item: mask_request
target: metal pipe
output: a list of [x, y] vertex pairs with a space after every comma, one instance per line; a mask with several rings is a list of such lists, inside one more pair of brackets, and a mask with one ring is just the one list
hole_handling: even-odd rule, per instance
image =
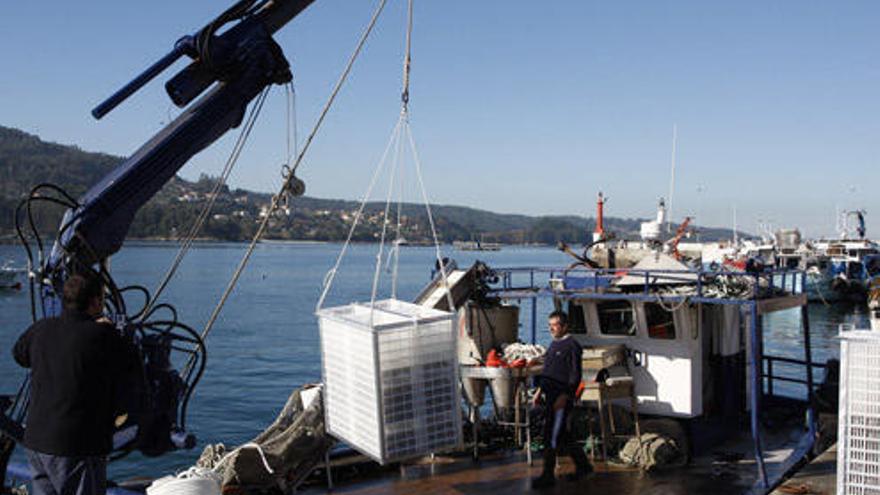
[[759, 342], [762, 334], [759, 330], [759, 326], [757, 306], [757, 302], [751, 302], [749, 306], [751, 318], [749, 327], [751, 339], [752, 365], [752, 381], [751, 408], [751, 427], [754, 446], [755, 457], [761, 481], [764, 488], [769, 488], [769, 485], [764, 462], [761, 442], [760, 423], [759, 419], [760, 413], [760, 396], [762, 392], [761, 381], [761, 356]]
[[[533, 346], [536, 342], [537, 334], [537, 294], [531, 298], [531, 343]], [[534, 271], [530, 271], [530, 286], [534, 288]]]
[[537, 323], [537, 296], [531, 298], [531, 344], [533, 345], [536, 343], [537, 331], [536, 327]]
[[186, 53], [186, 48], [192, 44], [192, 36], [185, 36], [176, 43], [173, 50], [149, 67], [123, 87], [92, 109], [91, 113], [95, 119], [100, 119], [170, 66]]
[[[777, 361], [792, 364], [800, 365], [805, 366], [808, 364], [807, 361], [787, 357], [779, 356], [765, 355], [761, 357], [768, 361]], [[821, 363], [811, 363], [812, 367], [822, 368], [826, 368], [828, 365]]]
[[[795, 378], [791, 378], [782, 376], [777, 376], [773, 379], [777, 381], [782, 381], [786, 382], [795, 383], [806, 385], [807, 384], [806, 380], [799, 379]], [[767, 377], [770, 375], [765, 374], [761, 376], [763, 377]]]
[[808, 305], [804, 304], [801, 308], [801, 316], [804, 340], [804, 346], [805, 358], [807, 365], [807, 393], [808, 407], [807, 411], [808, 427], [810, 431], [810, 438], [815, 442], [816, 434], [815, 413], [813, 409], [814, 388], [812, 355]]

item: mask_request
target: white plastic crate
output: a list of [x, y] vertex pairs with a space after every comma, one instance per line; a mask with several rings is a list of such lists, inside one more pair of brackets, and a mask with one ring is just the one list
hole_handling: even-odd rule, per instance
[[324, 396], [327, 432], [382, 464], [439, 451], [460, 445], [461, 439], [461, 422], [456, 333], [454, 327], [454, 314], [395, 300], [376, 301], [372, 313], [369, 304], [357, 303], [318, 311], [322, 350], [322, 366], [325, 389]]
[[880, 332], [865, 330], [841, 331], [841, 360], [839, 417], [837, 493], [841, 495], [880, 495]]

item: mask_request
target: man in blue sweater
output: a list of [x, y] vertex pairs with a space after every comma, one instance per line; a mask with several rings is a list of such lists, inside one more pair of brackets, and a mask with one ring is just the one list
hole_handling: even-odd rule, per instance
[[548, 318], [549, 330], [553, 339], [545, 355], [542, 374], [538, 378], [539, 389], [534, 400], [534, 406], [539, 406], [542, 394], [544, 398], [544, 462], [541, 476], [532, 480], [532, 488], [548, 487], [555, 484], [555, 470], [557, 453], [567, 453], [575, 463], [576, 471], [567, 478], [574, 481], [589, 473], [592, 469], [583, 451], [578, 445], [571, 443], [568, 432], [568, 423], [576, 392], [582, 378], [582, 346], [568, 333], [567, 316], [563, 311], [553, 311]]

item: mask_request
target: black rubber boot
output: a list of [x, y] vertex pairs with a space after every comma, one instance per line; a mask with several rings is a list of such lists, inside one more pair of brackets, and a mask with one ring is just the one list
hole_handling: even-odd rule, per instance
[[540, 489], [550, 487], [555, 485], [556, 450], [548, 447], [544, 449], [543, 458], [543, 470], [540, 476], [532, 479], [531, 485], [532, 489]]
[[569, 452], [576, 467], [575, 472], [566, 476], [566, 480], [571, 481], [576, 481], [591, 473], [593, 469], [583, 450], [577, 445], [576, 445], [569, 448]]

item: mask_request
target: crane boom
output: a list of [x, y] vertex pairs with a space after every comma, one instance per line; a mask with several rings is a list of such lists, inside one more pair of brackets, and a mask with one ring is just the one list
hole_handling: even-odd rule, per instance
[[[291, 78], [289, 64], [271, 35], [307, 7], [314, 0], [273, 0], [256, 5], [253, 12], [243, 11], [243, 20], [220, 35], [215, 35], [219, 21], [226, 21], [223, 15], [192, 36], [181, 38], [173, 51], [187, 54], [195, 60], [166, 84], [167, 93], [177, 105], [186, 105], [216, 81], [216, 86], [160, 131], [117, 167], [85, 193], [78, 208], [69, 210], [64, 217], [58, 239], [43, 274], [54, 275], [70, 260], [89, 265], [101, 261], [119, 250], [137, 211], [164, 186], [189, 159], [240, 124], [248, 104], [268, 85], [288, 82]], [[101, 116], [121, 101], [119, 93], [107, 101], [115, 103], [108, 108], [102, 109]], [[253, 0], [244, 0], [223, 14], [253, 4]], [[133, 83], [141, 86], [146, 80], [139, 76]], [[132, 88], [125, 87], [120, 93], [132, 94]], [[159, 62], [165, 65], [170, 55]]]
[[[205, 367], [205, 346], [199, 334], [177, 320], [177, 313], [169, 303], [160, 305], [173, 314], [170, 320], [151, 320], [146, 307], [134, 315], [127, 314], [122, 293], [129, 288], [116, 289], [104, 262], [120, 249], [136, 213], [195, 155], [241, 123], [249, 103], [271, 85], [291, 82], [290, 65], [272, 35], [308, 7], [315, 0], [240, 0], [196, 33], [180, 38], [171, 51], [93, 110], [95, 118], [102, 117], [184, 55], [193, 61], [164, 85], [172, 101], [185, 110], [86, 192], [77, 202], [56, 186], [39, 185], [23, 203], [30, 217], [30, 201], [44, 199], [38, 189], [46, 187], [61, 192], [70, 208], [66, 211], [50, 254], [43, 259], [40, 236], [34, 231], [41, 255], [34, 261], [28, 239], [19, 232], [34, 272], [30, 280], [33, 318], [37, 319], [35, 287], [37, 283], [44, 318], [61, 313], [60, 295], [65, 281], [74, 273], [91, 270], [108, 277], [113, 307], [111, 316], [124, 337], [137, 347], [142, 361], [142, 373], [128, 389], [126, 421], [118, 425], [113, 447], [123, 454], [136, 448], [147, 455], [159, 455], [171, 449], [193, 447], [196, 439], [185, 431], [186, 405]], [[30, 385], [27, 378], [13, 401], [11, 396], [0, 396], [0, 491], [12, 446], [22, 438]], [[184, 344], [199, 365], [180, 373], [173, 368], [170, 354]]]

